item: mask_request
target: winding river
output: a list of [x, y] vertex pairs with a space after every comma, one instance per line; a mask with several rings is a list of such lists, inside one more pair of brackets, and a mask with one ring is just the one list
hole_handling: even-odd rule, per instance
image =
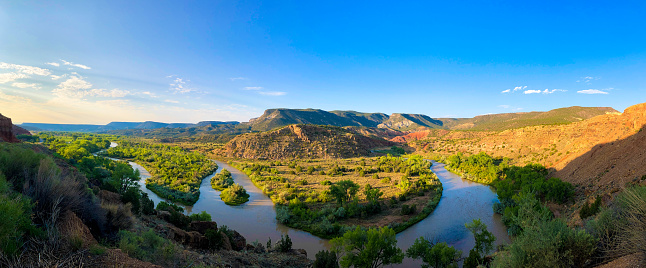
[[[224, 162], [214, 160], [218, 165], [218, 170], [203, 180], [200, 186], [200, 199], [192, 206], [184, 206], [187, 214], [205, 211], [210, 214], [219, 226], [225, 225], [237, 231], [247, 238], [247, 244], [256, 241], [265, 244], [270, 237], [273, 243], [279, 240], [281, 235], [289, 235], [293, 243], [293, 247], [305, 249], [308, 253], [308, 257], [312, 259], [319, 250], [329, 249], [328, 240], [322, 239], [303, 231], [288, 227], [277, 222], [275, 208], [270, 198], [263, 194], [261, 190], [254, 185], [248, 176]], [[475, 242], [471, 233], [466, 229], [465, 224], [479, 218], [497, 238], [495, 245], [509, 243], [509, 238], [505, 227], [502, 223], [500, 216], [493, 213], [492, 205], [498, 201], [495, 192], [488, 186], [463, 179], [459, 176], [447, 171], [442, 163], [433, 162], [432, 170], [438, 177], [444, 187], [442, 199], [432, 214], [428, 217], [397, 235], [398, 246], [404, 250], [411, 246], [417, 237], [425, 237], [440, 241], [445, 241], [463, 252], [464, 257], [468, 256], [468, 251], [474, 246]], [[243, 186], [250, 195], [249, 202], [239, 206], [228, 206], [219, 198], [219, 192], [211, 188], [210, 179], [223, 169], [230, 171], [235, 182]], [[140, 171], [141, 179], [139, 183], [141, 188], [156, 204], [164, 200], [145, 187], [145, 179], [150, 177], [150, 173], [141, 166], [133, 162], [129, 162], [131, 166]], [[391, 267], [402, 267], [419, 266], [420, 262], [412, 259], [405, 259], [403, 264]]]

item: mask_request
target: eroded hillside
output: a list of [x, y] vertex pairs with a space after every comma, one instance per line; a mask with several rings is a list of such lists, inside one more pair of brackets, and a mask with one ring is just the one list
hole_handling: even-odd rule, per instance
[[457, 152], [476, 153], [483, 151], [493, 156], [508, 157], [517, 164], [536, 162], [552, 168], [556, 171], [553, 175], [578, 184], [605, 184], [623, 180], [631, 180], [636, 176], [640, 177], [646, 173], [646, 155], [644, 151], [644, 126], [646, 122], [646, 102], [628, 108], [621, 114], [605, 114], [575, 123], [564, 125], [552, 125], [534, 126], [508, 130], [496, 133], [483, 133], [483, 137], [463, 138], [456, 138], [457, 132], [447, 132], [443, 136], [430, 138], [412, 143], [421, 151], [444, 155], [453, 154]]
[[371, 149], [377, 147], [390, 146], [394, 143], [381, 139], [364, 136], [339, 127], [308, 125], [291, 125], [276, 130], [259, 133], [249, 133], [238, 136], [226, 144], [219, 154], [227, 156], [251, 159], [280, 159], [303, 158], [321, 158], [325, 159], [336, 158], [344, 158], [370, 155]]

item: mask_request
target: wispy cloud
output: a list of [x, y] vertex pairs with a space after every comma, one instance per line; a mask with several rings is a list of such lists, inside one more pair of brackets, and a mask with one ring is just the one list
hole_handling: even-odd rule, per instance
[[164, 102], [177, 104], [180, 102], [176, 100], [171, 100], [167, 99], [168, 100], [164, 100], [166, 101]]
[[546, 89], [542, 91], [540, 90], [528, 90], [524, 91], [524, 94], [541, 94], [539, 93], [546, 94], [552, 94], [556, 92], [566, 92], [567, 90], [558, 89], [554, 89], [550, 90], [551, 89]]
[[259, 91], [258, 93], [262, 95], [271, 96], [282, 96], [287, 94], [286, 92], [274, 91]]
[[183, 78], [177, 77], [176, 77], [170, 85], [171, 90], [172, 90], [176, 93], [180, 93], [182, 94], [192, 92], [196, 90], [187, 87], [186, 84], [186, 83], [191, 81], [190, 80], [186, 80], [186, 82]]
[[14, 70], [20, 73], [27, 75], [33, 75], [46, 76], [51, 74], [50, 70], [32, 66], [4, 63], [5, 62], [0, 62], [0, 69], [5, 69]]
[[13, 87], [22, 88], [29, 88], [40, 89], [39, 84], [33, 83], [26, 83], [20, 82], [16, 82], [12, 84]]
[[264, 88], [262, 87], [244, 87], [243, 90], [261, 90]]
[[61, 65], [59, 63], [55, 62], [47, 62], [46, 64], [53, 66], [59, 67]]
[[148, 91], [143, 91], [145, 92], [140, 92], [139, 94], [148, 96], [149, 97], [155, 98], [159, 97], [157, 95], [153, 93]]
[[13, 72], [9, 72], [11, 73], [4, 73], [0, 74], [0, 84], [2, 84], [15, 81], [15, 80], [23, 78], [29, 78], [29, 76], [25, 74]]
[[512, 107], [509, 105], [500, 105], [497, 107], [502, 108], [504, 108], [507, 109]]
[[[66, 65], [76, 67], [83, 69], [85, 69], [87, 70], [92, 68], [85, 65], [79, 64], [77, 64], [63, 60], [61, 58], [61, 60], [65, 66]], [[58, 65], [53, 65], [56, 66]]]
[[130, 94], [130, 92], [126, 90], [112, 89], [113, 90], [99, 89], [92, 89], [92, 84], [84, 80], [82, 77], [73, 76], [68, 79], [57, 86], [52, 92], [55, 96], [68, 98], [79, 99], [89, 96], [105, 97], [118, 98], [124, 97]]
[[575, 82], [589, 83], [591, 81], [595, 80], [599, 80], [600, 78], [600, 77], [584, 76], [586, 77], [582, 77], [578, 80]]
[[595, 89], [586, 89], [588, 90], [583, 90], [577, 91], [577, 93], [584, 94], [610, 94], [606, 91]]
[[229, 78], [229, 80], [234, 81], [242, 80], [246, 80], [248, 78], [242, 77], [231, 77], [233, 78]]
[[507, 89], [502, 91], [501, 93], [512, 93], [516, 91], [523, 90], [527, 88], [527, 86], [517, 86], [512, 89]]

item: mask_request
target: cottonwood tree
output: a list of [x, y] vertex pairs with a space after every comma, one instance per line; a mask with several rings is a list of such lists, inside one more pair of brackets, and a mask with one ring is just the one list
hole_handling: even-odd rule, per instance
[[342, 255], [340, 263], [342, 267], [361, 267], [374, 268], [389, 264], [402, 263], [404, 255], [401, 249], [397, 248], [397, 241], [395, 237], [395, 231], [387, 227], [378, 228], [371, 228], [367, 230], [357, 227], [355, 230], [346, 232], [342, 237], [332, 239], [331, 242], [333, 249], [336, 253]]

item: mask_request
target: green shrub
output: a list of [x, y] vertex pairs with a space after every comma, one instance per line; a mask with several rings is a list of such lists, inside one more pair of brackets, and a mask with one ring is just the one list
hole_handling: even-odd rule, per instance
[[212, 221], [212, 216], [205, 211], [201, 211], [203, 212], [192, 214], [188, 217], [192, 220], [190, 221], [208, 221], [208, 222]]
[[598, 195], [595, 200], [591, 206], [586, 200], [586, 202], [582, 207], [579, 212], [580, 218], [583, 219], [587, 218], [594, 215], [599, 211], [601, 204], [601, 199]]
[[281, 239], [277, 242], [277, 247], [280, 252], [290, 252], [292, 249], [292, 242], [289, 236], [290, 235], [284, 235], [286, 236], [281, 235]]
[[320, 184], [325, 186], [328, 185], [332, 185], [332, 182], [328, 180], [325, 180], [320, 183]]
[[315, 268], [338, 268], [339, 266], [337, 260], [336, 254], [332, 251], [323, 250], [318, 252], [315, 256], [315, 260], [313, 266]]
[[168, 260], [173, 259], [178, 249], [169, 241], [157, 235], [152, 229], [148, 229], [148, 230], [140, 234], [133, 232], [123, 230], [119, 232], [119, 237], [120, 239], [118, 245], [121, 250], [130, 256], [138, 259], [155, 263], [160, 263], [161, 260]]
[[[24, 198], [18, 194], [9, 194], [7, 190], [4, 193], [0, 192], [0, 213], [1, 217], [0, 224], [0, 251], [9, 256], [14, 256], [19, 252], [26, 238], [40, 232], [33, 224], [31, 218], [31, 210], [32, 206], [28, 199]], [[8, 185], [1, 173], [0, 176], [0, 188], [7, 188]]]

